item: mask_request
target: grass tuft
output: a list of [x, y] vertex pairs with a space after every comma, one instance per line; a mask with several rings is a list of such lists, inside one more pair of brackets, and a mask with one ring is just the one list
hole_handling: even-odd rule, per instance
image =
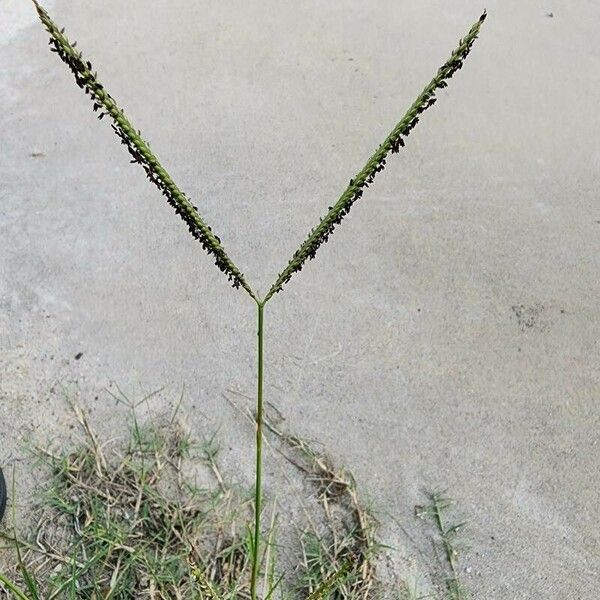
[[[17, 551], [17, 567], [0, 577], [0, 595], [21, 600], [88, 599], [117, 599], [190, 600], [197, 597], [209, 600], [246, 600], [251, 598], [251, 579], [254, 536], [250, 526], [254, 509], [252, 490], [238, 489], [229, 484], [218, 463], [219, 448], [215, 435], [196, 443], [174, 419], [140, 424], [133, 404], [129, 404], [131, 419], [126, 441], [101, 442], [83, 411], [74, 405], [73, 410], [84, 437], [83, 443], [71, 452], [38, 451], [50, 474], [50, 486], [43, 496], [34, 531], [22, 541], [15, 535], [3, 535]], [[300, 438], [282, 432], [269, 422], [269, 429], [281, 443], [286, 459], [294, 463], [316, 494], [322, 515], [312, 518], [294, 542], [300, 565], [284, 573], [278, 563], [277, 517], [274, 510], [261, 540], [260, 571], [263, 583], [262, 600], [350, 600], [375, 598], [376, 579], [372, 558], [378, 546], [375, 541], [375, 521], [359, 501], [353, 477], [348, 472], [335, 470], [328, 459]], [[190, 467], [201, 467], [213, 483], [200, 488], [190, 475]]]
[[376, 539], [377, 522], [359, 498], [354, 477], [347, 471], [334, 468], [329, 458], [298, 437], [284, 432], [268, 419], [264, 422], [269, 431], [282, 442], [282, 455], [298, 469], [313, 487], [322, 511], [322, 522], [311, 522], [311, 526], [301, 533], [301, 560], [295, 585], [301, 598], [326, 598], [332, 600], [361, 599], [374, 598], [381, 587], [376, 577], [374, 558], [380, 546]]
[[[100, 441], [82, 409], [72, 407], [84, 438], [74, 451], [54, 453], [38, 450], [50, 473], [49, 486], [35, 515], [33, 531], [22, 540], [15, 534], [1, 534], [15, 551], [14, 569], [0, 575], [0, 597], [21, 600], [138, 600], [250, 600], [254, 534], [252, 530], [253, 491], [230, 485], [219, 464], [219, 446], [214, 435], [196, 443], [173, 418], [140, 423], [131, 403], [130, 431], [125, 441]], [[303, 439], [285, 432], [268, 417], [265, 421], [272, 447], [297, 469], [310, 490], [311, 508], [305, 506], [306, 520], [298, 535], [279, 540], [278, 518], [274, 506], [260, 545], [261, 600], [425, 600], [468, 600], [468, 595], [459, 577], [457, 536], [464, 523], [451, 523], [447, 517], [452, 502], [438, 491], [428, 495], [428, 504], [416, 508], [416, 515], [431, 522], [443, 560], [443, 591], [424, 596], [418, 584], [401, 584], [398, 590], [378, 577], [376, 566], [382, 546], [377, 539], [377, 520], [360, 500], [354, 479], [350, 472], [335, 468], [329, 458]]]
[[458, 535], [467, 524], [463, 522], [447, 523], [447, 514], [454, 502], [439, 491], [428, 492], [428, 504], [424, 506], [416, 506], [416, 514], [421, 518], [429, 518], [433, 521], [446, 564], [445, 584], [448, 600], [468, 600], [469, 595], [459, 576], [459, 568]]
[[[200, 581], [213, 588], [221, 600], [249, 598], [250, 554], [245, 524], [252, 514], [252, 501], [235, 497], [231, 489], [219, 486], [200, 488], [182, 475], [184, 462], [194, 444], [177, 424], [142, 425], [133, 417], [129, 442], [122, 448], [100, 444], [83, 412], [76, 408], [78, 420], [86, 435], [86, 442], [75, 451], [57, 455], [45, 453], [45, 459], [51, 471], [51, 486], [44, 499], [45, 507], [40, 516], [35, 534], [20, 544], [25, 551], [21, 561], [38, 584], [42, 598], [112, 598], [116, 599], [147, 598], [162, 600], [194, 597], [202, 588]], [[219, 483], [223, 481], [213, 448], [207, 466]]]

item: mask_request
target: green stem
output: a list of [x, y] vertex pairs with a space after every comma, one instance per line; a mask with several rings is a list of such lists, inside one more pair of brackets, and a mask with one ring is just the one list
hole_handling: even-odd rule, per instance
[[264, 302], [257, 300], [258, 314], [258, 349], [257, 372], [257, 395], [256, 418], [256, 457], [255, 480], [255, 515], [252, 566], [251, 591], [251, 596], [252, 600], [257, 600], [257, 596], [256, 591], [259, 572], [260, 518], [261, 514], [262, 492], [262, 436], [263, 414], [263, 326]]

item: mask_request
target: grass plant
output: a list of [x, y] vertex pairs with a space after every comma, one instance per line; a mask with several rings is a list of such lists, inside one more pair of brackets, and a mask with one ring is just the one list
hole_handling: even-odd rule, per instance
[[[219, 464], [219, 450], [214, 435], [198, 443], [173, 417], [141, 423], [131, 406], [129, 432], [124, 440], [101, 440], [80, 407], [72, 407], [84, 440], [73, 450], [55, 452], [39, 447], [33, 450], [49, 473], [50, 483], [35, 517], [36, 528], [22, 540], [16, 533], [4, 536], [17, 555], [14, 571], [0, 575], [0, 596], [31, 600], [150, 598], [156, 600], [191, 600], [198, 597], [210, 600], [251, 599], [253, 534], [246, 525], [253, 512], [254, 493], [231, 483]], [[374, 571], [368, 565], [375, 548], [373, 521], [358, 499], [352, 476], [333, 468], [326, 456], [313, 450], [309, 444], [273, 428], [273, 436], [282, 442], [287, 460], [293, 461], [301, 475], [317, 491], [320, 516], [313, 513], [298, 537], [298, 553], [304, 557], [286, 580], [276, 565], [279, 543], [274, 510], [263, 538], [259, 562], [266, 575], [263, 585], [263, 597], [284, 600], [299, 598], [339, 600], [363, 600], [375, 585]], [[369, 522], [368, 533], [362, 528]]]
[[[75, 451], [53, 453], [39, 448], [37, 452], [50, 472], [51, 485], [44, 498], [34, 534], [19, 543], [24, 552], [18, 559], [22, 581], [25, 570], [39, 585], [39, 594], [29, 594], [30, 600], [62, 598], [108, 599], [152, 598], [156, 600], [197, 597], [197, 591], [210, 599], [209, 590], [223, 600], [250, 598], [251, 551], [252, 543], [247, 523], [253, 512], [252, 493], [226, 484], [217, 461], [217, 452], [213, 438], [198, 444], [174, 421], [140, 424], [133, 410], [129, 435], [124, 443], [100, 442], [82, 410], [76, 408], [75, 412], [85, 439]], [[198, 485], [194, 479], [184, 475], [184, 463], [202, 467], [215, 485]], [[16, 533], [10, 541], [19, 542]]]
[[[191, 234], [214, 260], [216, 265], [227, 277], [233, 287], [243, 289], [256, 304], [258, 325], [256, 434], [256, 452], [254, 514], [254, 526], [250, 541], [244, 551], [251, 554], [242, 559], [237, 553], [234, 561], [237, 569], [250, 569], [250, 596], [252, 600], [258, 600], [261, 560], [262, 449], [264, 416], [263, 396], [264, 313], [266, 305], [308, 261], [314, 258], [320, 246], [328, 241], [335, 229], [383, 169], [390, 154], [397, 153], [405, 144], [405, 140], [418, 123], [423, 113], [435, 104], [438, 90], [445, 88], [448, 82], [463, 65], [478, 35], [486, 15], [482, 14], [399, 121], [357, 174], [352, 178], [339, 198], [328, 210], [317, 226], [312, 229], [262, 298], [252, 289], [245, 277], [226, 252], [220, 238], [215, 234], [188, 197], [180, 190], [137, 129], [132, 124], [114, 98], [107, 92], [90, 63], [52, 20], [46, 11], [37, 1], [33, 0], [38, 15], [50, 35], [50, 48], [70, 69], [78, 86], [89, 96], [100, 120], [106, 117], [121, 142], [127, 149], [133, 162], [141, 165], [150, 181], [155, 185], [185, 223]], [[133, 564], [129, 557], [115, 563], [114, 577], [118, 580], [126, 577]], [[173, 507], [162, 507], [167, 511], [162, 518], [173, 518]], [[339, 572], [350, 567], [344, 562], [338, 566]], [[145, 461], [150, 473], [157, 466]], [[100, 475], [104, 467], [99, 463], [95, 474]], [[90, 468], [88, 464], [78, 464], [77, 468]], [[132, 476], [141, 477], [140, 472], [131, 472]], [[186, 515], [193, 522], [196, 515]], [[180, 523], [174, 531], [182, 532]], [[110, 555], [120, 555], [121, 550]], [[75, 574], [64, 583], [74, 579]], [[144, 469], [144, 477], [149, 476]]]
[[447, 594], [447, 600], [469, 600], [469, 595], [460, 577], [459, 564], [458, 536], [467, 524], [463, 521], [448, 523], [447, 515], [453, 504], [452, 500], [439, 491], [428, 492], [428, 504], [416, 507], [416, 513], [418, 517], [432, 520], [435, 528], [437, 541], [441, 549], [446, 566], [444, 577], [444, 582]]
[[[127, 600], [143, 598], [154, 600], [251, 600], [253, 533], [246, 524], [254, 511], [252, 490], [236, 485], [220, 464], [219, 447], [215, 434], [197, 441], [179, 422], [174, 414], [139, 421], [137, 405], [123, 399], [127, 406], [129, 428], [124, 436], [103, 440], [95, 431], [84, 411], [73, 405], [72, 410], [82, 436], [73, 450], [49, 450], [47, 443], [32, 450], [50, 481], [35, 512], [27, 534], [0, 534], [15, 555], [14, 568], [0, 575], [0, 600]], [[310, 507], [301, 500], [305, 515], [293, 539], [281, 540], [274, 505], [268, 507], [270, 517], [266, 531], [261, 532], [262, 597], [266, 600], [463, 600], [469, 599], [460, 577], [457, 536], [464, 523], [451, 524], [449, 517], [451, 501], [438, 492], [427, 494], [427, 504], [416, 507], [416, 516], [432, 524], [436, 556], [442, 555], [441, 569], [434, 568], [428, 576], [432, 581], [442, 579], [442, 589], [424, 594], [417, 583], [396, 582], [397, 588], [377, 575], [375, 566], [383, 547], [378, 540], [378, 524], [371, 511], [360, 499], [354, 478], [348, 470], [336, 468], [330, 458], [311, 443], [285, 431], [271, 418], [265, 418], [265, 436], [275, 457], [279, 456], [293, 468], [309, 491]], [[278, 555], [285, 546], [287, 571], [278, 564]]]

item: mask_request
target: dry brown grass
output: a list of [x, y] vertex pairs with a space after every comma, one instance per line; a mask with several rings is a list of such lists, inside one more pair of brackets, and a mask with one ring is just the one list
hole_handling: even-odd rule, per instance
[[[213, 437], [197, 444], [173, 418], [141, 425], [132, 410], [130, 434], [125, 443], [101, 441], [81, 408], [74, 407], [74, 413], [85, 440], [75, 451], [54, 453], [40, 449], [36, 451], [49, 471], [49, 487], [37, 512], [34, 530], [20, 541], [22, 563], [37, 588], [37, 598], [118, 599], [149, 598], [155, 600], [202, 598], [224, 600], [250, 599], [252, 537], [249, 527], [253, 513], [253, 493], [229, 484], [218, 463], [218, 447]], [[377, 546], [375, 539], [375, 521], [359, 501], [354, 479], [348, 472], [334, 469], [330, 460], [299, 438], [285, 433], [269, 422], [269, 427], [278, 448], [314, 490], [321, 513], [311, 515], [294, 543], [300, 563], [284, 576], [276, 564], [278, 543], [274, 516], [264, 536], [261, 567], [266, 589], [275, 588], [272, 598], [357, 599], [375, 598], [376, 580], [372, 558]], [[22, 570], [17, 566], [6, 576], [22, 588], [27, 586]], [[202, 469], [202, 487], [191, 480], [190, 473]], [[11, 597], [7, 589], [0, 584], [0, 597]], [[13, 544], [19, 540], [4, 536]]]

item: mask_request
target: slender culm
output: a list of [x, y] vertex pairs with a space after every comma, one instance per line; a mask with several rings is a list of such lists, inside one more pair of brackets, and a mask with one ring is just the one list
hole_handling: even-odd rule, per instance
[[255, 419], [256, 423], [256, 449], [255, 484], [255, 507], [252, 574], [251, 585], [251, 592], [252, 600], [257, 600], [256, 590], [259, 574], [260, 556], [259, 552], [260, 548], [260, 535], [261, 533], [260, 522], [262, 499], [262, 440], [263, 436], [262, 432], [263, 422], [263, 360], [264, 302], [257, 302], [257, 339], [257, 396], [256, 415]]
[[89, 61], [85, 61], [81, 52], [77, 51], [65, 35], [64, 30], [59, 30], [45, 10], [36, 0], [32, 0], [36, 7], [39, 17], [51, 36], [49, 42], [51, 48], [71, 70], [77, 84], [92, 99], [94, 112], [98, 112], [99, 120], [108, 115], [113, 122], [112, 127], [116, 134], [127, 148], [132, 158], [132, 162], [141, 164], [148, 178], [162, 193], [178, 215], [183, 219], [193, 237], [197, 239], [209, 255], [213, 255], [216, 265], [228, 278], [235, 288], [243, 287], [252, 298], [256, 300], [254, 293], [246, 282], [242, 274], [226, 253], [219, 239], [201, 217], [196, 208], [174, 182], [150, 149], [149, 145], [141, 136], [140, 132], [133, 127], [122, 110], [100, 82]]

